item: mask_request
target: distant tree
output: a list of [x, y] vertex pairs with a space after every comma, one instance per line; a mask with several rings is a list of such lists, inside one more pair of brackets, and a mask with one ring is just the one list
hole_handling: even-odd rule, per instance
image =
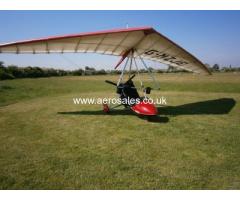
[[108, 73], [103, 69], [99, 70], [97, 70], [96, 73], [98, 75], [104, 75]]
[[15, 78], [23, 78], [24, 76], [24, 72], [23, 68], [20, 68], [15, 65], [11, 65], [7, 67], [8, 72], [12, 74]]
[[69, 74], [69, 71], [61, 70], [57, 70], [59, 76], [65, 76]]
[[4, 66], [4, 62], [0, 61], [0, 80], [12, 79], [16, 78], [11, 74], [13, 73], [9, 72], [8, 68]]
[[168, 68], [166, 72], [169, 73], [190, 73], [192, 72], [181, 68], [179, 68], [174, 66], [168, 65]]
[[110, 70], [110, 72], [109, 73], [113, 75], [117, 74], [121, 74], [121, 71], [119, 70]]
[[12, 79], [16, 78], [10, 73], [8, 73], [5, 67], [0, 67], [0, 80]]
[[75, 70], [71, 73], [75, 76], [80, 76], [84, 74], [84, 70], [82, 69], [78, 69], [76, 70]]
[[3, 68], [4, 66], [4, 62], [2, 61], [0, 61], [0, 68]]
[[[0, 80], [8, 79], [21, 78], [34, 78], [43, 77], [60, 76], [64, 76], [70, 74], [70, 71], [61, 70], [50, 68], [30, 67], [32, 66], [24, 67], [19, 67], [15, 65], [11, 65], [7, 67], [4, 66], [3, 62], [1, 62], [0, 65]], [[83, 70], [78, 70], [77, 74], [81, 75], [83, 74]], [[73, 75], [73, 72], [72, 73]]]
[[83, 74], [88, 75], [92, 75], [96, 74], [96, 69], [95, 68], [86, 66], [85, 69], [85, 73]]
[[34, 76], [33, 68], [30, 66], [26, 67], [24, 69], [24, 77], [33, 78]]
[[164, 70], [160, 69], [159, 70], [158, 68], [157, 73], [164, 73]]
[[[38, 67], [35, 67], [33, 68], [34, 72], [34, 76], [32, 77], [44, 77], [45, 74], [42, 68]], [[55, 71], [56, 71], [56, 70], [55, 69]]]
[[220, 69], [219, 65], [218, 64], [214, 64], [212, 68], [214, 72], [215, 71], [219, 71]]
[[228, 67], [222, 67], [221, 71], [226, 72], [228, 72], [232, 70]]
[[86, 66], [85, 67], [86, 72], [87, 70], [92, 71], [96, 71], [96, 69], [92, 67]]
[[222, 67], [221, 71], [226, 72], [236, 72], [240, 71], [240, 68], [238, 67], [232, 67], [231, 65], [228, 67]]

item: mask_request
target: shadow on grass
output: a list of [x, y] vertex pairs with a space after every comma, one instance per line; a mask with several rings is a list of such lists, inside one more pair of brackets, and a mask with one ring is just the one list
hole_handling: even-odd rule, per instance
[[228, 114], [232, 109], [235, 106], [236, 102], [234, 99], [230, 98], [223, 98], [219, 99], [205, 101], [192, 103], [180, 105], [178, 106], [174, 106], [158, 107], [158, 111], [160, 115], [191, 115], [210, 114]]
[[[88, 111], [78, 111], [62, 112], [58, 112], [58, 114], [71, 115], [107, 115], [111, 116], [122, 115], [136, 115], [133, 111], [124, 109], [122, 110], [118, 110], [110, 111], [112, 112], [105, 114], [102, 110]], [[169, 120], [169, 118], [165, 116], [142, 116], [137, 115], [140, 119], [147, 120], [150, 122], [157, 123], [167, 123]]]
[[115, 110], [108, 113], [103, 112], [103, 110], [94, 110], [78, 111], [62, 112], [58, 112], [58, 114], [63, 114], [78, 115], [134, 115], [134, 113], [132, 111], [123, 109], [124, 110]]
[[[178, 106], [172, 106], [158, 107], [158, 111], [160, 116], [154, 116], [150, 117], [143, 116], [139, 116], [139, 118], [144, 119], [146, 119], [151, 122], [165, 123], [169, 121], [169, 118], [165, 116], [161, 116], [162, 115], [171, 115], [175, 116], [180, 115], [189, 115], [210, 114], [225, 114], [229, 113], [236, 103], [234, 99], [230, 98], [223, 98], [219, 99], [205, 101], [192, 103], [180, 105]], [[115, 110], [107, 114], [105, 113], [101, 110], [96, 110], [94, 111], [76, 111], [62, 112], [58, 112], [58, 114], [71, 115], [124, 115], [136, 115], [130, 110]]]

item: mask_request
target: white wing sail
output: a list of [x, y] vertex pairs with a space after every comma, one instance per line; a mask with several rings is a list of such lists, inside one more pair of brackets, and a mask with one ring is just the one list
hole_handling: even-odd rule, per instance
[[9, 43], [0, 45], [0, 53], [11, 53], [20, 54], [24, 53], [28, 54], [63, 53], [89, 53], [87, 52], [95, 53], [119, 56], [123, 55], [130, 50], [134, 48], [134, 57], [140, 56], [145, 59], [159, 62], [190, 71], [201, 73], [210, 74], [210, 72], [202, 62], [181, 47], [150, 27], [143, 27], [141, 28], [135, 28], [121, 29], [106, 31], [87, 33], [70, 35], [51, 37]]

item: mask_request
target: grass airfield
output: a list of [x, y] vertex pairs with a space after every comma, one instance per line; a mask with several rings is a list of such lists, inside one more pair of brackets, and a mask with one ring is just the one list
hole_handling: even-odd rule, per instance
[[[159, 74], [155, 77], [160, 83], [161, 90], [152, 92], [150, 96], [154, 98], [162, 96], [166, 97], [168, 105], [159, 107], [159, 120], [151, 122], [140, 118], [128, 111], [119, 110], [108, 114], [103, 114], [101, 105], [74, 105], [72, 98], [89, 97], [115, 97], [115, 88], [103, 81], [107, 79], [116, 81], [119, 76], [88, 76], [9, 80], [0, 82], [0, 189], [240, 189], [240, 73], [218, 73], [211, 76], [205, 76], [189, 74]], [[145, 81], [148, 81], [148, 77], [144, 76]]]

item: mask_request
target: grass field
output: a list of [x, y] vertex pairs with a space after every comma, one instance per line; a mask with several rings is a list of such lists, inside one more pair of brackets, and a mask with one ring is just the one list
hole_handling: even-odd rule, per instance
[[117, 76], [98, 76], [24, 79], [0, 81], [0, 189], [240, 189], [240, 74], [221, 73], [210, 76], [201, 76], [189, 74], [169, 74], [157, 75], [162, 90], [152, 92], [151, 97], [165, 96], [167, 100], [167, 105], [159, 108], [159, 120], [152, 122], [142, 119], [127, 111], [117, 111], [108, 115], [103, 113], [101, 105], [74, 105], [72, 98], [77, 97], [113, 97], [115, 90], [112, 86], [104, 83], [104, 79], [117, 80]]

